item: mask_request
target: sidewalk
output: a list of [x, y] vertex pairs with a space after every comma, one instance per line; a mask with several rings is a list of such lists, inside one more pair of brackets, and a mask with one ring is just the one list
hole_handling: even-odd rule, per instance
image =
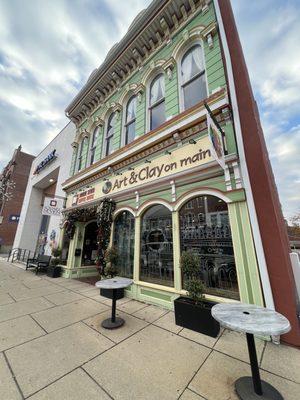
[[[89, 284], [62, 278], [53, 279], [42, 275], [37, 277], [31, 272], [0, 260], [0, 399], [11, 400], [29, 398], [33, 400], [110, 400], [176, 400], [237, 400], [232, 384], [238, 377], [250, 374], [245, 336], [225, 330], [215, 339], [175, 326], [173, 313], [163, 309], [126, 298], [118, 301], [118, 312], [126, 321], [125, 326], [112, 332], [102, 329], [99, 322], [110, 315], [110, 301], [100, 296], [99, 291]], [[258, 356], [260, 360], [262, 378], [275, 386], [286, 400], [300, 400], [300, 350], [281, 345], [257, 341]]]

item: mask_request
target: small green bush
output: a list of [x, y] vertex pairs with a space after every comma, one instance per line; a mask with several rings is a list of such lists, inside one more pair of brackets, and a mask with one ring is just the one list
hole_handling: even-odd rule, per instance
[[185, 289], [186, 289], [189, 297], [197, 304], [201, 304], [205, 298], [204, 294], [205, 286], [199, 278], [200, 259], [198, 255], [190, 251], [186, 251], [182, 253], [180, 260], [180, 265], [184, 282]]

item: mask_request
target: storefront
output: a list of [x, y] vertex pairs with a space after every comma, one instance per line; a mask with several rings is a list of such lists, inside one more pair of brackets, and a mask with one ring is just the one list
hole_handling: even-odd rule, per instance
[[60, 227], [62, 217], [61, 212], [65, 205], [65, 193], [61, 187], [62, 182], [69, 176], [71, 161], [70, 147], [75, 135], [75, 128], [73, 124], [69, 123], [45, 148], [33, 161], [24, 198], [18, 226], [13, 247], [21, 249], [33, 256], [34, 253], [51, 255], [52, 248], [61, 246], [62, 250], [62, 260], [66, 262], [68, 255], [69, 242], [67, 237], [60, 237], [61, 230]]
[[[287, 336], [292, 344], [299, 343], [300, 333], [288, 243], [275, 184], [244, 59], [229, 2], [216, 0], [212, 1], [154, 0], [134, 21], [121, 41], [112, 47], [102, 65], [95, 69], [84, 86], [66, 109], [66, 114], [76, 126], [70, 177], [62, 184], [67, 196], [64, 226], [65, 235], [69, 240], [68, 260], [63, 272], [65, 277], [80, 277], [98, 274], [97, 267], [107, 246], [114, 245], [120, 254], [119, 275], [133, 277], [134, 284], [127, 292], [127, 296], [172, 308], [172, 299], [185, 292], [180, 269], [180, 257], [183, 251], [193, 251], [199, 255], [199, 278], [205, 283], [207, 296], [218, 301], [240, 301], [274, 308], [288, 317], [294, 329]], [[220, 149], [226, 154], [222, 163], [218, 162], [211, 146], [210, 118], [222, 133], [221, 139], [213, 144], [216, 154]], [[104, 204], [112, 213], [102, 218]], [[287, 300], [281, 295], [287, 288], [291, 295]]]

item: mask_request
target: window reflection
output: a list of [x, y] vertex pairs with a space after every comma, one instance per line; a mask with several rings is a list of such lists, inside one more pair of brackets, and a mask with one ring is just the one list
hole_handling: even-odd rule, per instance
[[128, 211], [124, 211], [117, 216], [114, 222], [114, 245], [118, 251], [119, 256], [118, 263], [118, 275], [124, 277], [133, 278], [134, 250], [135, 224], [134, 216]]
[[230, 225], [229, 221], [227, 204], [222, 200], [214, 196], [200, 196], [187, 202], [180, 210], [180, 229], [181, 251], [192, 251], [198, 254], [200, 259], [199, 272], [199, 278], [203, 281], [207, 288], [207, 293], [234, 299], [239, 299], [239, 295], [234, 255]]
[[125, 128], [126, 130], [125, 144], [129, 144], [130, 143], [135, 139], [136, 121], [136, 95], [129, 100], [129, 101], [127, 105], [126, 116]]
[[154, 129], [161, 125], [165, 122], [165, 92], [164, 75], [160, 73], [153, 81], [150, 87], [150, 108], [149, 106], [150, 114], [150, 130]]
[[105, 154], [105, 156], [107, 156], [112, 153], [113, 149], [113, 140], [115, 127], [116, 121], [116, 113], [112, 113], [109, 118], [108, 121], [106, 135]]
[[173, 249], [172, 226], [172, 214], [167, 208], [162, 205], [155, 205], [148, 209], [142, 217], [141, 232], [141, 248], [140, 271], [140, 280], [157, 284], [168, 286], [173, 286], [174, 282], [173, 265]]

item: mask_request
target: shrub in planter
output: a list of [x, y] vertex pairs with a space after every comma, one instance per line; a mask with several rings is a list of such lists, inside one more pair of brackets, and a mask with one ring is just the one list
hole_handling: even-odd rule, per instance
[[[111, 247], [106, 250], [105, 255], [105, 260], [106, 264], [104, 270], [104, 276], [108, 278], [112, 278], [116, 276], [118, 274], [118, 270], [117, 265], [119, 259], [119, 255], [118, 251], [116, 247]], [[112, 290], [106, 289], [100, 289], [100, 295], [111, 299], [112, 297]], [[120, 299], [124, 297], [124, 289], [117, 289], [117, 299]]]
[[58, 266], [60, 263], [61, 250], [58, 248], [53, 248], [52, 251], [52, 256], [49, 267], [47, 269], [47, 276], [55, 278], [60, 276], [61, 271], [61, 267]]
[[205, 287], [199, 277], [199, 269], [200, 261], [198, 255], [195, 254], [189, 251], [190, 252], [183, 252], [180, 261], [180, 265], [185, 288], [187, 291], [188, 297], [182, 296], [178, 298], [174, 301], [175, 315], [176, 324], [185, 328], [214, 337], [218, 335], [220, 328], [219, 324], [211, 315], [211, 307], [217, 303], [205, 299], [204, 293]]

